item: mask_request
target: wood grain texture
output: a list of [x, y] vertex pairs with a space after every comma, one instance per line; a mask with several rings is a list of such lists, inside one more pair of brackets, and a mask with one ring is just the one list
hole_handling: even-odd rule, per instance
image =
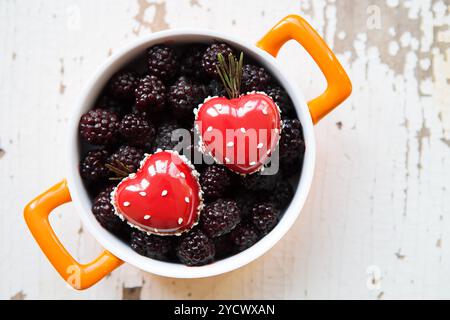
[[[116, 299], [265, 298], [322, 299], [345, 298], [380, 299], [403, 298], [450, 298], [450, 65], [449, 0], [283, 1], [239, 1], [173, 0], [164, 2], [148, 0], [126, 1], [45, 1], [5, 0], [0, 2], [0, 154], [0, 271], [0, 299], [61, 298]], [[68, 115], [81, 89], [98, 65], [113, 52], [141, 35], [169, 28], [192, 27], [221, 30], [254, 42], [282, 17], [293, 12], [305, 16], [334, 49], [355, 84], [352, 96], [316, 127], [318, 151], [315, 178], [305, 208], [290, 232], [265, 256], [241, 269], [218, 277], [196, 280], [176, 280], [144, 273], [129, 265], [123, 266], [93, 288], [80, 292], [69, 289], [55, 272], [30, 236], [22, 217], [22, 209], [26, 202], [63, 177], [65, 133]], [[69, 204], [57, 211], [52, 220], [58, 234], [74, 256], [83, 261], [91, 260], [101, 249], [92, 236], [85, 231], [73, 207]], [[295, 79], [307, 98], [313, 98], [323, 90], [324, 79], [304, 50], [289, 42], [279, 55], [280, 66]]]

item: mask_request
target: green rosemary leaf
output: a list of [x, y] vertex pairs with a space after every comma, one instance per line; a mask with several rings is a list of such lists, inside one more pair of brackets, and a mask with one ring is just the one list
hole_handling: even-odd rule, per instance
[[220, 79], [222, 82], [229, 98], [231, 99], [239, 97], [241, 84], [243, 61], [243, 52], [241, 52], [238, 60], [233, 54], [229, 54], [226, 59], [220, 52], [217, 57], [218, 63], [216, 69]]
[[131, 167], [127, 166], [121, 162], [119, 161], [115, 161], [115, 165], [109, 164], [105, 164], [105, 167], [109, 169], [112, 172], [118, 176], [114, 177], [109, 178], [111, 179], [113, 178], [116, 179], [122, 179], [127, 176], [132, 172]]

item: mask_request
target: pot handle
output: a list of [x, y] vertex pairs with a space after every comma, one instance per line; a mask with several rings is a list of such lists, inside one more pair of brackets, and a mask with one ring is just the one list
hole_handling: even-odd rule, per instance
[[76, 261], [63, 246], [54, 232], [49, 222], [48, 217], [51, 212], [57, 207], [63, 204], [72, 201], [70, 195], [66, 180], [64, 179], [34, 199], [25, 207], [24, 212], [25, 220], [31, 232], [41, 249], [58, 272], [71, 287], [80, 290], [85, 289], [93, 285], [103, 278], [123, 263], [121, 260], [105, 250], [94, 260], [87, 264], [81, 264]]
[[277, 55], [280, 48], [288, 41], [293, 39], [303, 46], [315, 61], [324, 75], [327, 81], [327, 87], [324, 93], [312, 100], [308, 102], [309, 109], [314, 125], [349, 96], [352, 90], [352, 84], [347, 74], [331, 50], [317, 32], [301, 17], [297, 15], [289, 15], [284, 18], [275, 25], [256, 45], [273, 56]]

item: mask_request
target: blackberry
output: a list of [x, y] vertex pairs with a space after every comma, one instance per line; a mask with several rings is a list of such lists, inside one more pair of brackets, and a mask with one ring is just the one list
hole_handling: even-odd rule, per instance
[[141, 115], [134, 113], [126, 114], [121, 121], [119, 128], [120, 135], [131, 145], [138, 146], [151, 146], [154, 139], [155, 133], [155, 129], [153, 125]]
[[260, 91], [264, 91], [271, 79], [270, 75], [267, 72], [264, 68], [252, 65], [247, 64], [242, 67], [242, 92]]
[[301, 125], [300, 120], [296, 119], [288, 119], [283, 121], [283, 126], [282, 130], [279, 144], [280, 158], [293, 159], [300, 155], [304, 154], [305, 150], [305, 143], [303, 137], [302, 129]]
[[150, 74], [156, 76], [160, 79], [167, 82], [171, 80], [177, 72], [178, 66], [175, 55], [173, 49], [164, 45], [156, 45], [147, 49], [148, 69]]
[[292, 102], [286, 91], [279, 86], [271, 86], [263, 90], [263, 91], [272, 98], [272, 99], [277, 105], [280, 108], [283, 119], [288, 118], [295, 115], [295, 110]]
[[139, 79], [137, 73], [133, 72], [122, 71], [114, 75], [110, 81], [109, 86], [109, 91], [112, 97], [124, 101], [132, 101], [134, 97], [134, 91], [138, 83]]
[[113, 98], [109, 95], [102, 95], [98, 100], [95, 105], [96, 105], [96, 108], [104, 109], [117, 113], [118, 115], [122, 115], [130, 109], [130, 107], [126, 101], [126, 103]]
[[253, 192], [246, 190], [239, 189], [237, 196], [234, 198], [238, 205], [241, 211], [241, 216], [242, 220], [247, 220], [251, 217], [251, 213], [253, 205], [260, 200], [261, 196], [261, 193], [255, 192]]
[[206, 91], [204, 86], [190, 80], [185, 77], [181, 77], [171, 86], [167, 95], [167, 102], [171, 109], [172, 113], [176, 118], [183, 119], [187, 118], [189, 119], [193, 119], [193, 109], [197, 107], [204, 100], [206, 96]]
[[231, 200], [219, 199], [207, 205], [202, 212], [201, 217], [200, 224], [202, 229], [209, 237], [213, 238], [221, 236], [228, 233], [240, 222], [241, 218], [241, 212], [238, 205], [235, 201]]
[[268, 191], [273, 189], [277, 181], [279, 176], [276, 174], [268, 175], [263, 175], [258, 172], [248, 175], [240, 176], [240, 182], [243, 188], [247, 190], [258, 191]]
[[131, 109], [131, 113], [138, 115], [147, 120], [151, 119], [153, 114], [152, 115], [149, 111], [143, 110], [141, 110], [136, 107], [136, 105], [134, 105]]
[[81, 116], [79, 124], [79, 132], [82, 139], [91, 144], [98, 145], [104, 145], [111, 144], [115, 142], [117, 137], [119, 124], [119, 117], [117, 113], [108, 110], [102, 109], [97, 108], [89, 111]]
[[267, 203], [259, 203], [255, 204], [252, 208], [252, 221], [255, 226], [262, 234], [266, 234], [270, 232], [275, 226], [278, 222], [278, 220], [280, 213], [278, 209], [276, 209], [274, 205], [266, 202]]
[[172, 141], [172, 135], [175, 130], [180, 129], [180, 126], [174, 121], [170, 121], [163, 124], [158, 128], [155, 139], [155, 149], [169, 150], [173, 150], [177, 145], [180, 141]]
[[215, 79], [214, 79], [210, 81], [208, 85], [208, 95], [214, 97], [214, 96], [225, 97], [227, 96], [227, 93], [221, 81], [219, 81]]
[[221, 259], [225, 258], [229, 256], [233, 253], [234, 249], [234, 244], [231, 240], [230, 238], [230, 234], [227, 234], [213, 239], [214, 244], [216, 253], [215, 256], [216, 259]]
[[184, 126], [183, 124], [179, 124], [175, 130], [177, 130], [174, 137], [175, 141], [171, 142], [171, 135], [169, 132], [165, 134], [166, 138], [161, 135], [161, 141], [165, 140], [169, 142], [168, 144], [172, 150], [176, 150], [180, 154], [186, 157], [195, 167], [198, 172], [201, 172], [205, 166], [203, 161], [198, 161], [198, 163], [194, 163], [199, 159], [202, 160], [203, 155], [198, 149], [197, 147], [199, 139], [197, 134], [191, 122], [189, 125]]
[[215, 248], [214, 244], [200, 229], [194, 229], [189, 232], [183, 235], [180, 241], [176, 250], [176, 253], [180, 261], [184, 264], [190, 266], [198, 266], [208, 264], [214, 260], [215, 252]]
[[172, 249], [172, 241], [171, 237], [163, 236], [150, 235], [144, 232], [137, 230], [133, 230], [131, 233], [131, 242], [130, 247], [136, 252], [141, 255], [160, 260], [166, 260], [168, 255]]
[[120, 148], [110, 155], [107, 162], [114, 166], [119, 162], [129, 168], [131, 172], [136, 172], [140, 165], [140, 163], [144, 158], [145, 154], [143, 150], [132, 146], [124, 145], [119, 147]]
[[256, 243], [259, 239], [259, 235], [257, 230], [253, 224], [247, 223], [240, 223], [230, 234], [230, 238], [233, 243], [240, 252], [250, 247]]
[[[180, 150], [177, 149], [178, 152], [183, 155], [195, 166], [197, 171], [202, 165], [202, 163], [195, 164], [195, 159], [201, 159], [201, 154], [198, 149], [198, 148], [195, 147], [198, 137], [195, 137], [195, 131], [193, 127], [192, 126], [192, 122], [190, 123], [191, 127], [191, 129], [190, 127], [188, 134], [185, 132], [182, 137], [182, 138], [179, 139], [181, 143], [182, 149]], [[187, 128], [182, 128], [185, 130], [189, 130]]]
[[184, 53], [180, 63], [180, 73], [187, 76], [195, 78], [200, 80], [203, 76], [203, 70], [201, 64], [203, 53], [205, 52], [206, 46], [202, 45], [194, 45], [186, 50], [186, 52]]
[[106, 150], [101, 149], [99, 150], [93, 150], [89, 151], [86, 155], [80, 162], [79, 168], [81, 177], [87, 181], [93, 182], [94, 181], [98, 181], [107, 178], [109, 174], [109, 170], [105, 166], [107, 158], [109, 154]]
[[269, 201], [273, 203], [278, 209], [283, 209], [287, 207], [292, 199], [294, 195], [294, 191], [291, 185], [288, 181], [284, 180], [279, 180], [276, 185], [274, 189], [271, 193], [269, 197]]
[[202, 67], [207, 74], [211, 76], [217, 76], [217, 71], [216, 67], [218, 64], [218, 54], [221, 53], [226, 60], [230, 54], [233, 54], [231, 47], [224, 43], [213, 43], [206, 49], [202, 57], [201, 64]]
[[97, 220], [103, 227], [121, 238], [125, 240], [129, 237], [130, 227], [115, 214], [115, 209], [111, 202], [110, 195], [114, 187], [107, 187], [104, 191], [100, 192], [93, 202], [92, 211]]
[[165, 105], [166, 99], [166, 88], [163, 82], [157, 77], [153, 75], [147, 75], [141, 78], [134, 92], [136, 101], [136, 108], [141, 111], [153, 111], [157, 112], [162, 111]]
[[204, 170], [200, 176], [200, 184], [205, 197], [208, 200], [214, 200], [221, 197], [225, 195], [232, 182], [231, 175], [228, 170], [224, 166], [216, 165], [211, 165]]
[[291, 159], [292, 158], [281, 158], [280, 161], [280, 166], [282, 174], [285, 177], [290, 177], [296, 174], [300, 171], [301, 171], [303, 160], [303, 154], [300, 154], [295, 157]]

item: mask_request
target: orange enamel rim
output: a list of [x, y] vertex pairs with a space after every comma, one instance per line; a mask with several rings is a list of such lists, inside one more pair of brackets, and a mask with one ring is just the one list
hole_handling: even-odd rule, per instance
[[88, 264], [80, 264], [71, 256], [58, 239], [51, 226], [48, 219], [49, 214], [56, 208], [61, 205], [71, 201], [70, 194], [65, 179], [46, 191], [34, 199], [25, 207], [24, 212], [25, 220], [32, 234], [42, 250], [52, 264], [64, 280], [72, 287], [79, 290], [85, 289], [93, 285], [103, 278], [112, 271], [121, 265], [124, 262], [105, 250], [98, 257]]
[[280, 48], [289, 40], [295, 40], [304, 47], [318, 65], [327, 80], [327, 87], [324, 93], [312, 100], [308, 102], [309, 108], [313, 123], [315, 124], [342, 102], [351, 94], [352, 88], [351, 82], [347, 74], [331, 50], [317, 32], [302, 18], [296, 15], [290, 15], [284, 18], [271, 29], [256, 45], [276, 58]]

